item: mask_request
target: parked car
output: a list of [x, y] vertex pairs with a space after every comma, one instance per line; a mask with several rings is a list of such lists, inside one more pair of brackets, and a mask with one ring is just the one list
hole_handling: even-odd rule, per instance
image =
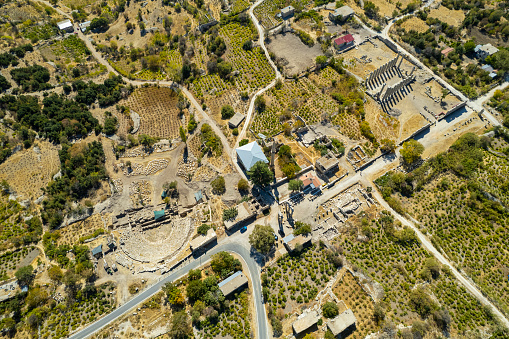
[[242, 234], [243, 233], [247, 231], [247, 226], [243, 226], [240, 230]]

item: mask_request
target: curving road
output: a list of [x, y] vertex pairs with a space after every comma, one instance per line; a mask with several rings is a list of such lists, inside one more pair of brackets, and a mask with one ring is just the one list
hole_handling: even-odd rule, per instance
[[185, 275], [192, 269], [198, 268], [201, 264], [210, 259], [212, 255], [222, 251], [234, 253], [240, 256], [247, 266], [251, 282], [251, 288], [253, 292], [255, 309], [255, 322], [257, 325], [258, 338], [270, 338], [265, 311], [262, 300], [261, 291], [260, 272], [258, 263], [250, 256], [250, 251], [241, 244], [234, 242], [230, 242], [215, 247], [206, 254], [174, 272], [166, 275], [162, 279], [107, 315], [70, 336], [69, 339], [81, 339], [90, 336], [130, 311], [135, 307], [158, 292], [164, 284], [174, 281]]

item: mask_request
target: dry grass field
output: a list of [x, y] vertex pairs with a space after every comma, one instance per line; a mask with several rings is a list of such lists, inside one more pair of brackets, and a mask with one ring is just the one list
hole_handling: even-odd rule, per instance
[[41, 188], [46, 187], [53, 177], [60, 169], [60, 163], [58, 155], [58, 147], [46, 141], [39, 140], [29, 149], [19, 151], [7, 159], [4, 163], [0, 164], [0, 180], [6, 180], [18, 196], [22, 197], [23, 199], [36, 198], [43, 194]]
[[368, 97], [364, 107], [366, 114], [365, 119], [369, 124], [373, 133], [378, 140], [387, 139], [394, 140], [398, 140], [399, 123], [397, 119], [390, 116], [381, 109], [380, 107], [372, 98]]
[[401, 25], [401, 27], [408, 31], [413, 30], [418, 31], [416, 32], [422, 33], [426, 32], [429, 28], [429, 26], [424, 21], [417, 17], [413, 16], [412, 16]]
[[465, 17], [465, 13], [461, 10], [451, 10], [443, 6], [436, 9], [432, 9], [429, 14], [430, 17], [439, 19], [443, 22], [447, 23], [448, 25], [452, 25], [459, 28]]

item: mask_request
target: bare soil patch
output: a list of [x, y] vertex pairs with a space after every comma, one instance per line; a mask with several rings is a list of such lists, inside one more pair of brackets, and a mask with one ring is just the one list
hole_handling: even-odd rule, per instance
[[277, 58], [281, 58], [286, 60], [284, 70], [288, 75], [298, 74], [304, 71], [313, 65], [316, 57], [323, 54], [319, 44], [315, 44], [313, 47], [309, 47], [303, 43], [295, 34], [285, 34], [283, 35], [279, 34], [274, 37], [268, 45], [269, 50], [275, 53]]

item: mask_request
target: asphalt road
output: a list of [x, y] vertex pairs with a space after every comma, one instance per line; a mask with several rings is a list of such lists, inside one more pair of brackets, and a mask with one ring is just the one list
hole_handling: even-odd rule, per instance
[[70, 336], [69, 339], [79, 339], [86, 338], [95, 333], [117, 319], [129, 312], [138, 305], [158, 292], [164, 284], [177, 280], [187, 274], [191, 269], [195, 269], [210, 259], [212, 255], [222, 251], [230, 252], [239, 255], [248, 267], [250, 279], [252, 284], [251, 288], [253, 292], [255, 311], [256, 316], [255, 321], [257, 325], [257, 337], [261, 339], [270, 338], [267, 323], [267, 319], [262, 301], [259, 265], [251, 255], [249, 250], [239, 243], [232, 242], [216, 246], [210, 250], [199, 258], [190, 262], [190, 263], [174, 272], [164, 276], [164, 278], [143, 291], [132, 299], [105, 316], [81, 330]]

